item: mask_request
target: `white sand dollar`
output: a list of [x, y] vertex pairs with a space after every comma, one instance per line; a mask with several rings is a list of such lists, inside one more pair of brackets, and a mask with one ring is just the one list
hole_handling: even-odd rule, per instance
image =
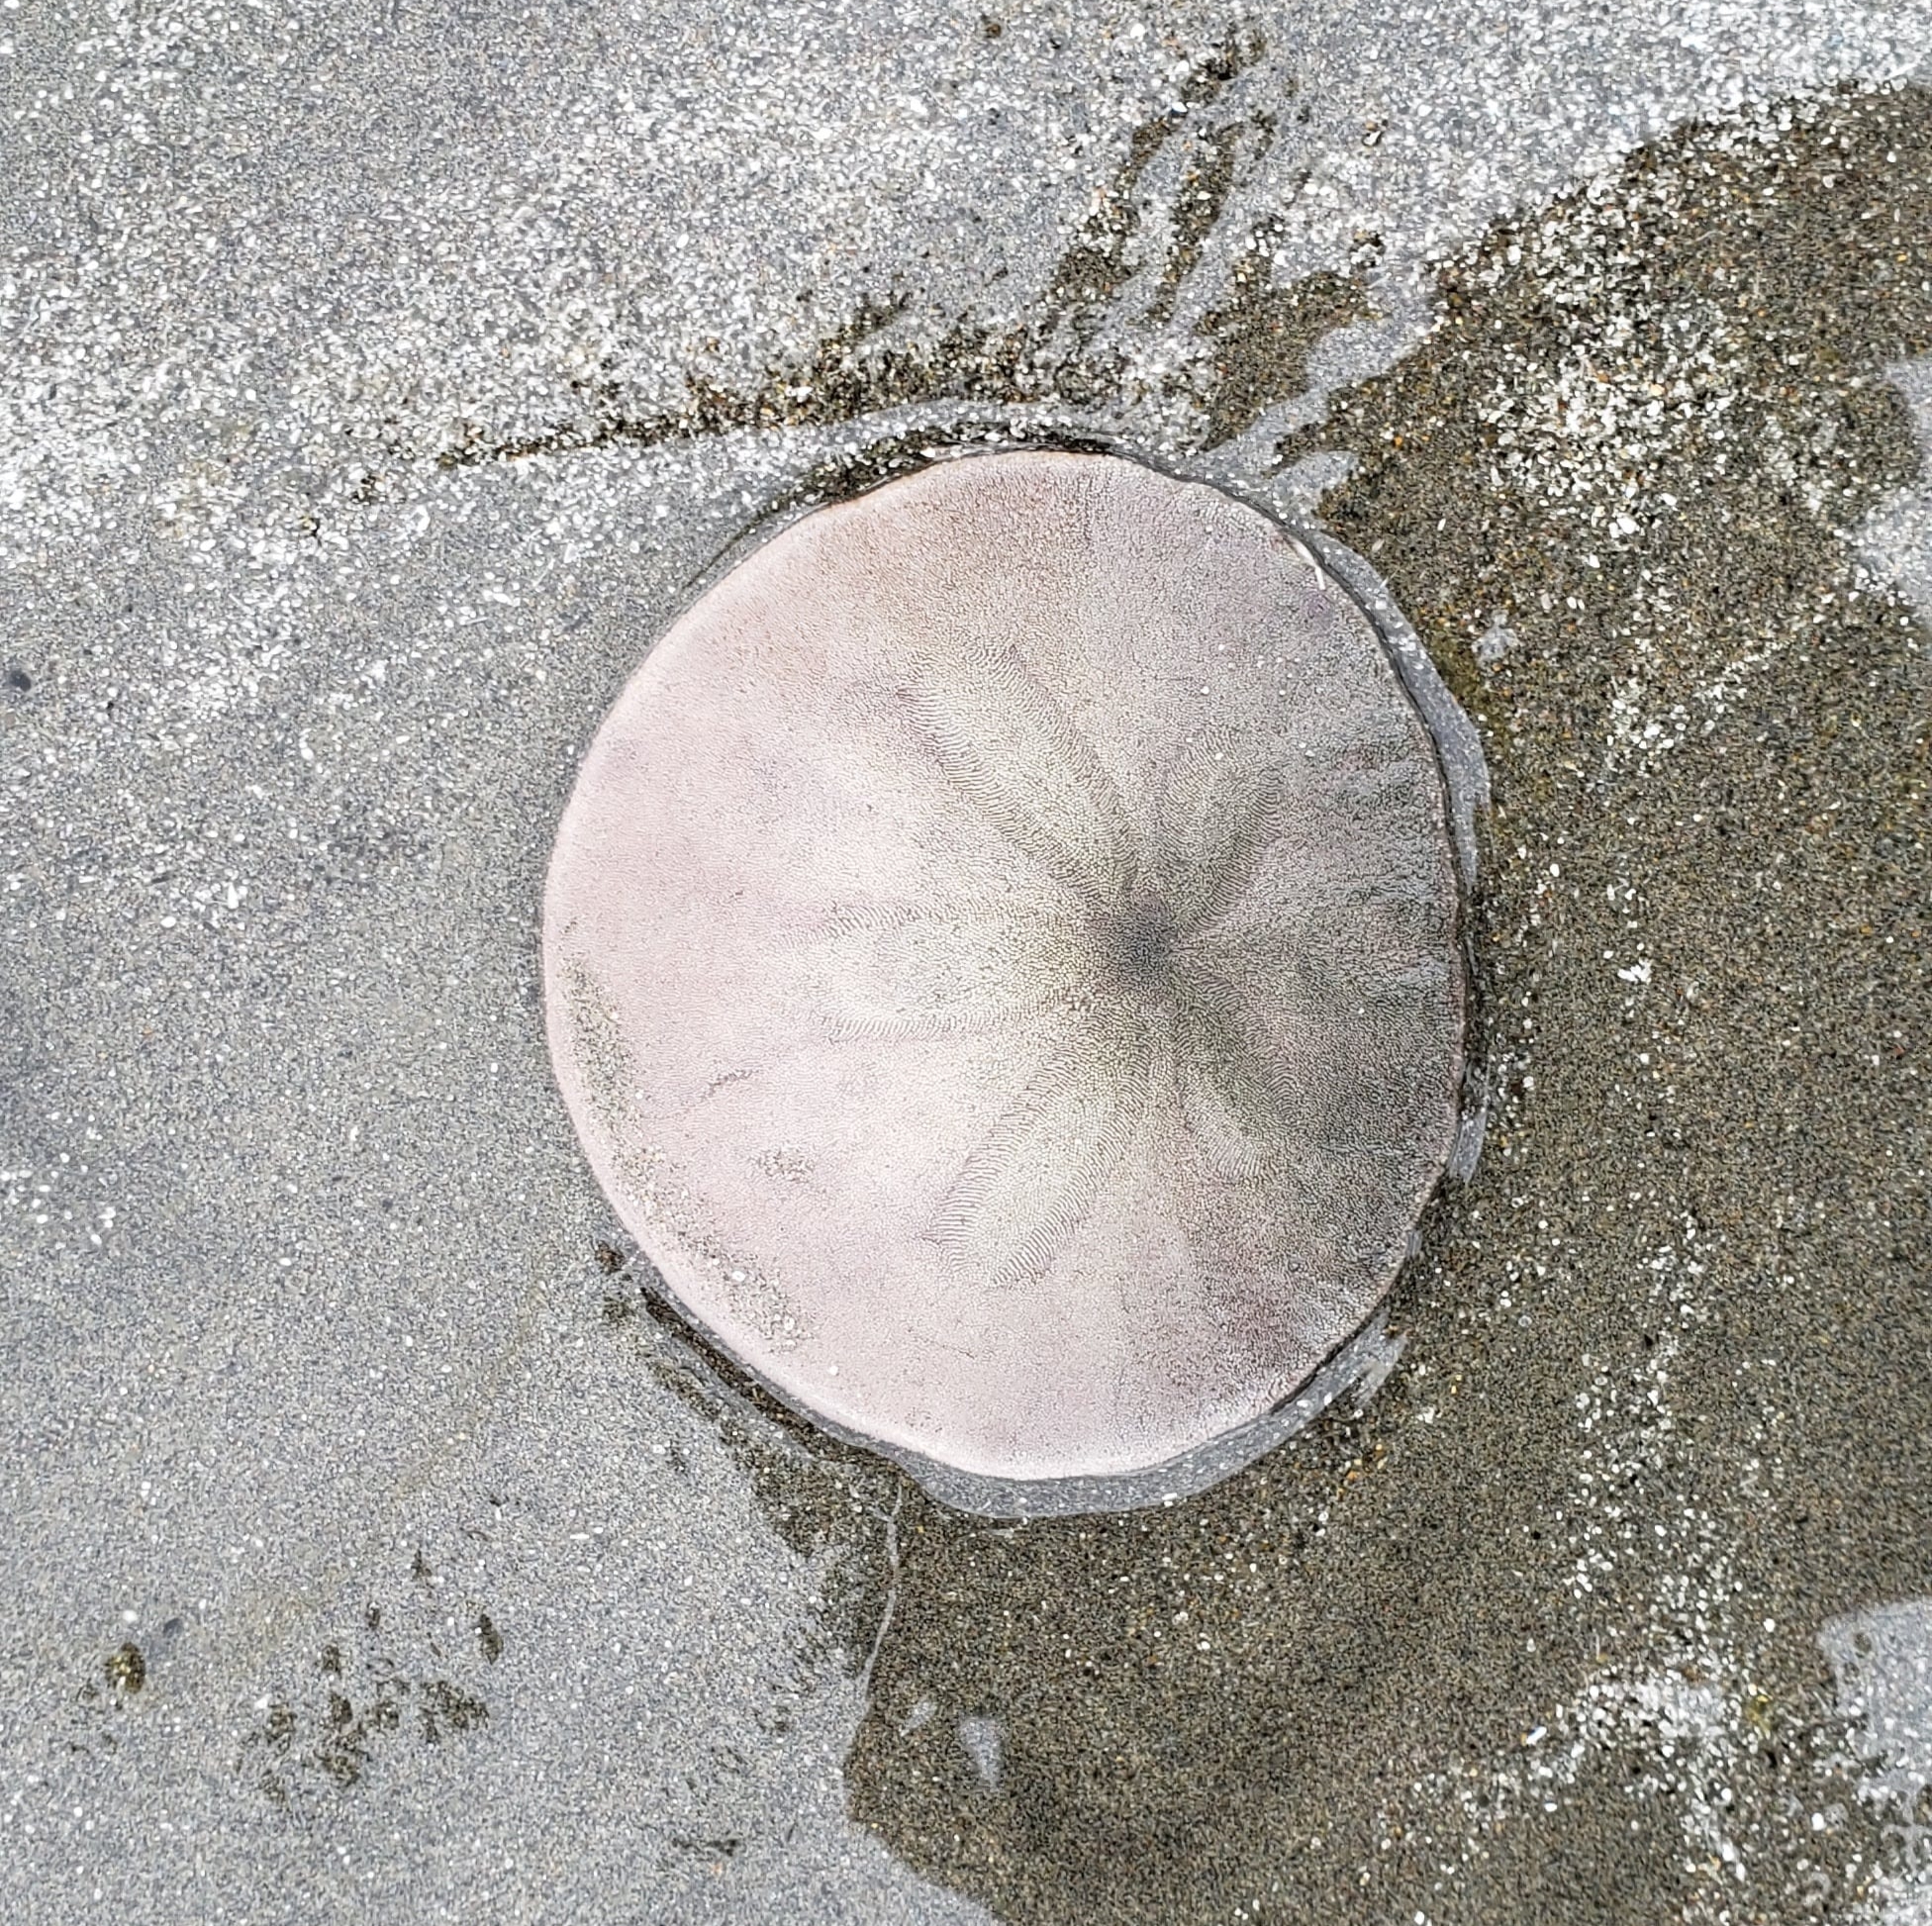
[[1464, 983], [1443, 781], [1432, 740], [1378, 635], [1355, 602], [1271, 521], [1219, 492], [1110, 457], [1028, 452], [951, 461], [797, 522], [721, 581], [653, 646], [599, 730], [563, 819], [549, 877], [543, 936], [551, 1045], [560, 1085], [598, 1179], [678, 1299], [729, 1351], [788, 1399], [836, 1428], [977, 1480], [1119, 1478], [1165, 1464], [1260, 1417], [1301, 1388], [1387, 1293], [1452, 1145], [1461, 1076]]

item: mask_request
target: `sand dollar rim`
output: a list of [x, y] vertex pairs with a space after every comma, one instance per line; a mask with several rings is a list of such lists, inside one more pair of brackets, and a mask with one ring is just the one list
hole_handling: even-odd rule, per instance
[[547, 1017], [555, 1073], [589, 1160], [610, 1201], [688, 1312], [762, 1382], [835, 1432], [877, 1445], [975, 1509], [1086, 1508], [1026, 1500], [1064, 1486], [1109, 1504], [1179, 1464], [1191, 1489], [1249, 1456], [1218, 1448], [1311, 1392], [1393, 1284], [1457, 1132], [1466, 991], [1447, 793], [1432, 736], [1364, 610], [1293, 534], [1223, 492], [1110, 456], [1030, 451], [948, 461], [794, 523], [721, 580], [649, 648], [584, 757], [551, 859], [542, 929]]

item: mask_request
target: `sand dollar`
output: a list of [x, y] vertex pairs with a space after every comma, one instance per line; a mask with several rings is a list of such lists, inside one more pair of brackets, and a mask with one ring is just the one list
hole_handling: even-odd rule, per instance
[[1444, 784], [1433, 742], [1384, 644], [1356, 602], [1275, 523], [1220, 492], [1109, 457], [1031, 452], [953, 460], [795, 523], [716, 585], [650, 648], [585, 756], [550, 866], [543, 938], [551, 1050], [565, 1100], [604, 1191], [687, 1310], [797, 1407], [891, 1451], [989, 1482], [1119, 1478], [1164, 1465], [1255, 1420], [1302, 1388], [1387, 1293], [1451, 1147], [1461, 1079], [1464, 985]]

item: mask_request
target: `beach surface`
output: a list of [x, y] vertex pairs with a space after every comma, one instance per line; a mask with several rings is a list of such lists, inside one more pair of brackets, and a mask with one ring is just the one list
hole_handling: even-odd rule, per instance
[[[916, 7], [714, 4], [0, 4], [0, 1911], [19, 1921], [960, 1922], [1919, 1922], [1932, 1918], [1932, 8], [1700, 4]], [[1469, 912], [1482, 1154], [1430, 1206], [1370, 1374], [1300, 1435], [1206, 1493], [1144, 1510], [1017, 1523], [967, 1517], [773, 1404], [675, 1314], [588, 1171], [544, 1046], [537, 918], [577, 759], [654, 638], [732, 560], [809, 507], [970, 448], [1111, 447], [1311, 526], [1364, 560], [1479, 731], [1491, 790]]]

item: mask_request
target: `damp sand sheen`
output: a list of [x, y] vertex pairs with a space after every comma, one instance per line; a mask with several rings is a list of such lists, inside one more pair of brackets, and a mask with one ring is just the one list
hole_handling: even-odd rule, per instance
[[1457, 1133], [1466, 994], [1447, 794], [1434, 741], [1378, 631], [1350, 593], [1278, 524], [1220, 491], [1109, 456], [1024, 451], [952, 460], [794, 523], [720, 581], [644, 652], [584, 758], [549, 867], [542, 935], [550, 1047], [563, 1097], [603, 1191], [689, 1316], [800, 1411], [909, 1463], [942, 1491], [1022, 1493], [1152, 1479], [1280, 1410], [1371, 1317], [1395, 1279]]

